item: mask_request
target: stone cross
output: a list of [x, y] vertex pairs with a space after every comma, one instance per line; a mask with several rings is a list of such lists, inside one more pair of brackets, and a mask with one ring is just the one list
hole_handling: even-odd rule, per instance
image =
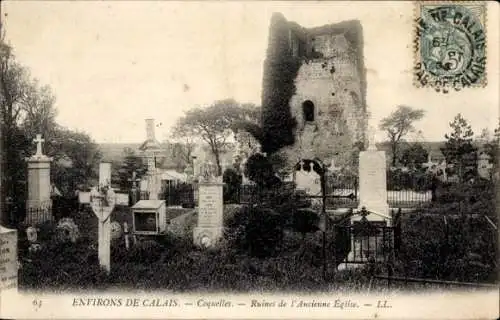
[[300, 162], [300, 170], [304, 170], [305, 163], [302, 159]]
[[138, 182], [141, 180], [137, 178], [137, 176], [135, 169], [132, 173], [132, 178], [127, 180], [130, 182], [132, 182], [132, 188], [137, 188], [137, 182]]
[[111, 188], [104, 188], [99, 190], [95, 189], [91, 192], [91, 206], [94, 213], [98, 219], [98, 253], [100, 265], [108, 272], [110, 272], [110, 252], [111, 232], [110, 215], [115, 206], [116, 200], [116, 196]]
[[41, 134], [37, 134], [36, 137], [37, 138], [32, 141], [36, 143], [37, 143], [37, 150], [36, 155], [43, 155], [42, 150], [42, 142], [45, 142], [44, 138], [43, 140]]
[[422, 165], [427, 168], [431, 169], [435, 164], [436, 163], [432, 162], [431, 156], [430, 152], [428, 155], [428, 159], [427, 163], [423, 163]]

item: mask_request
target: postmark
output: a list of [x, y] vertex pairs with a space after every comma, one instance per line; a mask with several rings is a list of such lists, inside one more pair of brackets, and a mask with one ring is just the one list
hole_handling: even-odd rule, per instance
[[487, 54], [486, 27], [486, 4], [482, 2], [416, 2], [416, 16], [414, 30], [415, 55], [414, 60], [414, 86], [419, 87], [432, 87], [438, 92], [446, 93], [454, 90], [458, 91], [465, 88], [485, 87], [487, 83], [486, 64]]

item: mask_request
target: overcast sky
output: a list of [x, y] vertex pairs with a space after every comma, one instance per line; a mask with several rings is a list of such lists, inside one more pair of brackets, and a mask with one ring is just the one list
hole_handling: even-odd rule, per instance
[[[51, 86], [57, 98], [58, 122], [66, 126], [86, 131], [98, 142], [142, 142], [145, 138], [145, 118], [155, 118], [161, 125], [157, 130], [157, 138], [162, 139], [183, 111], [197, 105], [207, 105], [215, 100], [231, 97], [239, 101], [260, 104], [263, 62], [267, 43], [269, 21], [273, 12], [282, 12], [286, 18], [307, 27], [319, 26], [349, 19], [360, 19], [364, 30], [368, 90], [367, 95], [368, 108], [372, 115], [371, 125], [375, 125], [400, 103], [426, 110], [426, 117], [416, 125], [423, 131], [423, 140], [442, 140], [444, 133], [449, 131], [448, 124], [460, 111], [478, 134], [483, 127], [494, 128], [498, 120], [499, 89], [499, 6], [489, 3], [487, 32], [488, 38], [488, 86], [484, 89], [471, 89], [446, 95], [436, 93], [432, 90], [415, 89], [412, 85], [412, 21], [413, 7], [410, 2], [323, 2], [319, 3], [283, 2], [228, 2], [106, 1], [53, 2], [45, 1], [2, 1], [2, 14], [5, 18], [8, 41], [13, 45], [17, 59], [31, 70], [32, 76]], [[378, 132], [377, 140], [385, 139], [383, 133]]]

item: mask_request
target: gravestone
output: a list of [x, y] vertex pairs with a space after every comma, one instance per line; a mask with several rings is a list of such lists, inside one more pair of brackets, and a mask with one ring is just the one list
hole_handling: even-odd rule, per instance
[[[369, 143], [368, 150], [360, 152], [359, 159], [359, 209], [365, 207], [371, 214], [365, 217], [369, 221], [383, 221], [390, 222], [389, 207], [387, 200], [387, 194], [386, 157], [384, 151], [378, 151], [375, 145], [373, 128]], [[355, 215], [352, 219], [359, 220], [359, 216]]]
[[18, 283], [18, 269], [17, 246], [17, 231], [0, 226], [0, 296], [6, 292], [13, 292], [17, 291]]
[[305, 167], [305, 163], [302, 161], [299, 165], [299, 170], [295, 170], [295, 181], [297, 190], [302, 190], [306, 192], [306, 194], [314, 196], [321, 196], [321, 176], [313, 170], [313, 166], [312, 162], [307, 169]]
[[26, 205], [26, 217], [24, 222], [29, 225], [33, 225], [47, 221], [53, 220], [52, 211], [51, 189], [50, 174], [50, 165], [53, 159], [43, 154], [42, 149], [42, 142], [46, 141], [37, 133], [37, 138], [33, 141], [37, 143], [37, 149], [36, 154], [26, 159], [28, 168], [28, 197]]
[[477, 165], [477, 171], [479, 176], [484, 179], [491, 179], [491, 172], [492, 174], [493, 165], [491, 162], [491, 158], [487, 153], [481, 152], [478, 158]]
[[198, 208], [198, 221], [193, 233], [194, 241], [195, 245], [206, 248], [215, 247], [223, 235], [223, 187], [222, 176], [215, 176], [216, 168], [210, 163], [206, 163], [202, 165], [200, 172], [202, 174], [199, 179]]

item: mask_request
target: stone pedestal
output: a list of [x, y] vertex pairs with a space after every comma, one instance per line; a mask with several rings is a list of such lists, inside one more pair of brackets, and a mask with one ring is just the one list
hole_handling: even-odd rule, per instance
[[216, 177], [207, 181], [206, 179], [200, 178], [198, 200], [198, 221], [193, 234], [195, 245], [206, 248], [210, 248], [216, 246], [218, 242], [222, 239], [224, 230], [223, 225], [223, 188], [222, 177]]
[[[387, 200], [386, 161], [385, 152], [383, 151], [371, 150], [360, 152], [359, 159], [359, 210], [364, 207], [371, 212], [373, 212], [366, 217], [369, 221], [384, 221], [389, 222], [391, 218], [389, 214], [389, 206]], [[353, 217], [354, 221], [360, 219], [361, 217], [357, 215]]]
[[50, 166], [52, 159], [43, 155], [39, 155], [37, 154], [27, 159], [28, 167], [28, 196], [26, 208], [27, 212], [26, 213], [25, 223], [30, 224], [35, 224], [44, 222], [53, 219], [52, 212], [51, 187], [50, 176]]
[[0, 295], [12, 292], [17, 292], [18, 284], [18, 267], [17, 244], [17, 231], [0, 226]]

